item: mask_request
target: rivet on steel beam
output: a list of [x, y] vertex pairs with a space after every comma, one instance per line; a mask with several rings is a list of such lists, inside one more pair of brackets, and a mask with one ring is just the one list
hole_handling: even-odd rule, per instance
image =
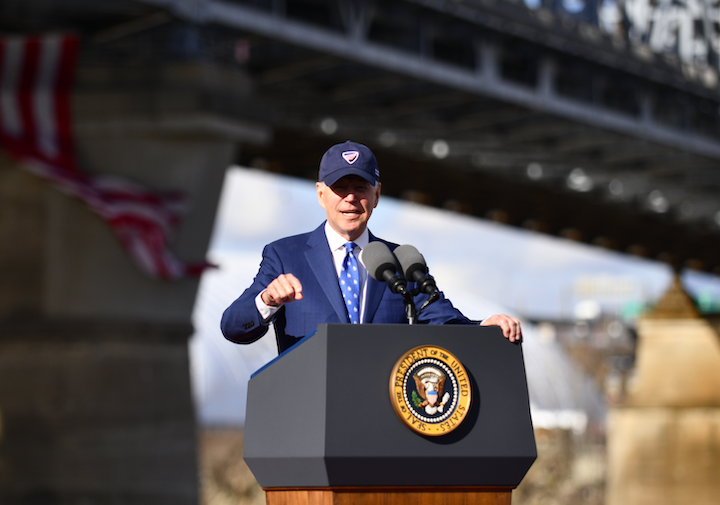
[[486, 215], [487, 218], [495, 222], [506, 224], [509, 223], [509, 216], [507, 212], [501, 209], [492, 209], [487, 212]]
[[565, 228], [560, 231], [560, 236], [567, 239], [575, 241], [582, 241], [582, 234], [580, 230], [573, 228]]
[[526, 171], [528, 178], [534, 181], [540, 180], [543, 175], [543, 170], [541, 164], [536, 162], [532, 162], [528, 164]]

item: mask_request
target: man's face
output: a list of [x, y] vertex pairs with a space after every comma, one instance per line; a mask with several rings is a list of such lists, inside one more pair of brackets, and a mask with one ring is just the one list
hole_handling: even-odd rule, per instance
[[328, 222], [332, 228], [349, 241], [355, 240], [364, 232], [373, 210], [377, 205], [380, 193], [380, 183], [373, 185], [361, 177], [353, 175], [349, 175], [338, 180], [333, 186], [328, 186], [323, 182], [318, 182], [316, 186], [319, 204], [326, 210]]

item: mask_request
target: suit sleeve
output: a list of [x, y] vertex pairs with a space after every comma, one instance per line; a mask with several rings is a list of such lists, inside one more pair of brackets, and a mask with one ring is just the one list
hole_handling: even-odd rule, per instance
[[221, 321], [221, 330], [226, 339], [236, 343], [247, 344], [256, 341], [267, 333], [269, 321], [263, 321], [255, 303], [255, 298], [276, 278], [283, 273], [281, 259], [272, 245], [264, 247], [260, 269], [251, 286], [244, 291], [241, 296], [232, 303], [224, 312]]
[[[444, 294], [440, 292], [441, 297], [436, 301], [431, 304], [419, 313], [418, 320], [421, 324], [477, 324], [477, 322], [470, 320], [454, 307], [449, 299], [445, 298]], [[418, 311], [429, 297], [427, 294], [417, 294], [414, 298]]]

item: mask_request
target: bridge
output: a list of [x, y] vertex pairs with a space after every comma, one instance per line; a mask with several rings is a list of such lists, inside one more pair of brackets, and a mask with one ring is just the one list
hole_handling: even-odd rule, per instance
[[[181, 259], [199, 262], [205, 253], [225, 167], [232, 162], [314, 180], [320, 155], [330, 144], [350, 138], [368, 144], [379, 158], [384, 194], [664, 262], [675, 267], [720, 273], [720, 94], [720, 9], [708, 0], [694, 0], [681, 6], [665, 1], [628, 0], [621, 7], [597, 0], [388, 0], [5, 0], [0, 7], [0, 29], [7, 35], [67, 32], [78, 34], [80, 45], [73, 109], [80, 166], [90, 173], [123, 175], [157, 189], [186, 191], [194, 204], [170, 246]], [[40, 496], [104, 496], [88, 483], [94, 480], [131, 501], [150, 496], [189, 503], [196, 500], [193, 426], [185, 345], [197, 283], [193, 278], [167, 283], [146, 278], [128, 261], [105, 226], [75, 201], [51, 192], [5, 157], [0, 162], [6, 222], [3, 226], [5, 276], [0, 327], [0, 414], [4, 418], [0, 457], [12, 477], [0, 477], [0, 493], [13, 503], [28, 503]], [[42, 460], [41, 471], [30, 477], [22, 462]], [[157, 472], [163, 461], [172, 461], [173, 477], [163, 477]], [[132, 486], [110, 469], [123, 468], [138, 481]], [[98, 423], [93, 437], [79, 428], [92, 420]], [[93, 479], [77, 470], [94, 466]], [[136, 407], [126, 402], [129, 396], [143, 398]], [[151, 446], [155, 457], [137, 457]], [[38, 433], [53, 444], [39, 444]]]

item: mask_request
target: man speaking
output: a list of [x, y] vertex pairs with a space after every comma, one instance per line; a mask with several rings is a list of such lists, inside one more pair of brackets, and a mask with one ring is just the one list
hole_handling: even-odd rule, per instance
[[[265, 247], [260, 269], [251, 286], [225, 310], [221, 323], [222, 332], [228, 340], [244, 344], [254, 342], [265, 334], [270, 323], [274, 324], [279, 353], [284, 351], [312, 332], [322, 323], [363, 323], [404, 324], [408, 322], [402, 295], [392, 292], [387, 283], [372, 278], [358, 257], [371, 241], [382, 241], [393, 251], [399, 246], [373, 236], [368, 229], [368, 222], [379, 200], [381, 189], [380, 174], [375, 157], [367, 146], [350, 141], [329, 148], [321, 159], [316, 187], [319, 205], [326, 211], [327, 220], [314, 231], [278, 240]], [[478, 324], [467, 319], [440, 293], [440, 298], [418, 314], [418, 324]], [[490, 316], [479, 324], [500, 326], [505, 337], [514, 343], [522, 338], [519, 320], [503, 314]], [[428, 298], [428, 294], [420, 293], [415, 296], [415, 304], [420, 307]], [[407, 289], [412, 289], [414, 284], [410, 281]]]

